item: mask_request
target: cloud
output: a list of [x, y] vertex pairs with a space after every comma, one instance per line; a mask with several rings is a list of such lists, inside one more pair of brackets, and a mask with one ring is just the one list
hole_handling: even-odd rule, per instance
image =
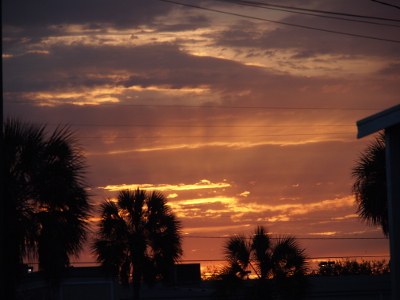
[[22, 28], [28, 28], [32, 27], [40, 28], [57, 25], [61, 30], [64, 24], [85, 24], [90, 29], [98, 29], [105, 25], [117, 28], [128, 28], [150, 23], [157, 17], [166, 13], [175, 7], [159, 1], [146, 1], [134, 2], [127, 0], [122, 0], [112, 4], [106, 1], [85, 0], [84, 2], [80, 1], [72, 0], [70, 1], [43, 1], [36, 3], [27, 2], [22, 6], [12, 2], [4, 2], [2, 8], [4, 13], [2, 20], [4, 25]]
[[208, 180], [204, 179], [199, 182], [189, 185], [181, 183], [177, 185], [161, 184], [132, 184], [126, 185], [128, 184], [114, 185], [109, 185], [105, 187], [97, 187], [99, 188], [112, 191], [117, 191], [125, 189], [135, 189], [137, 188], [145, 190], [171, 191], [182, 191], [193, 190], [206, 189], [223, 188], [232, 186], [228, 183], [223, 182], [217, 183], [212, 183]]
[[245, 192], [238, 194], [238, 196], [245, 197], [246, 197], [251, 193], [249, 191], [245, 191]]
[[377, 72], [377, 73], [381, 75], [385, 75], [394, 76], [392, 75], [399, 76], [400, 74], [400, 63], [391, 63], [389, 64]]
[[327, 200], [306, 204], [301, 203], [283, 204], [265, 204], [248, 202], [246, 203], [240, 202], [235, 198], [217, 196], [219, 197], [204, 198], [184, 200], [174, 201], [170, 203], [171, 206], [178, 215], [183, 218], [200, 218], [204, 217], [211, 218], [219, 218], [223, 215], [228, 216], [232, 222], [262, 222], [288, 221], [301, 215], [306, 217], [309, 214], [325, 214], [329, 211], [331, 215], [337, 210], [354, 207], [354, 199], [351, 197], [346, 197], [341, 199]]
[[327, 232], [311, 233], [307, 233], [310, 235], [320, 235], [325, 236], [323, 235], [330, 236], [334, 235], [338, 232], [332, 231], [334, 232]]

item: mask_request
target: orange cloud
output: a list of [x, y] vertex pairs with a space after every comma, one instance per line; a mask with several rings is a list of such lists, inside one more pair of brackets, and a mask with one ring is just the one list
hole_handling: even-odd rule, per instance
[[176, 185], [164, 184], [129, 184], [113, 185], [109, 185], [105, 187], [99, 187], [99, 188], [111, 191], [117, 191], [127, 189], [135, 189], [139, 188], [145, 190], [171, 191], [181, 191], [194, 190], [203, 189], [222, 188], [232, 186], [228, 183], [224, 182], [212, 183], [208, 180], [204, 179], [199, 182], [192, 184], [180, 184]]
[[249, 191], [245, 191], [245, 192], [238, 194], [238, 196], [245, 197], [246, 197], [251, 193]]
[[[307, 215], [305, 214], [321, 211], [334, 211], [346, 207], [354, 207], [354, 199], [350, 196], [338, 199], [328, 200], [323, 200], [319, 202], [306, 204], [299, 203], [275, 205], [252, 203], [246, 203], [240, 202], [236, 197], [229, 197], [220, 196], [216, 197], [174, 201], [169, 204], [178, 215], [183, 218], [200, 218], [204, 217], [213, 218], [219, 218], [221, 214], [228, 215], [233, 222], [243, 222], [245, 214], [249, 220], [274, 222], [281, 221], [289, 221], [291, 217], [298, 215]], [[354, 215], [348, 215], [340, 218], [343, 219], [350, 218]], [[265, 217], [259, 216], [264, 212], [269, 214]], [[254, 219], [247, 214], [254, 214]]]

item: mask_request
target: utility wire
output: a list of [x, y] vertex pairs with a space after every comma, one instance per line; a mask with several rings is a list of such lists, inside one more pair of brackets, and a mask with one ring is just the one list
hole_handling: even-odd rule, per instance
[[[228, 106], [206, 105], [200, 105], [162, 104], [125, 104], [107, 103], [103, 103], [100, 105], [109, 106], [121, 106], [144, 107], [151, 107], [174, 108], [201, 108], [224, 109], [255, 109], [278, 110], [328, 110], [351, 111], [380, 111], [386, 108], [367, 108], [345, 107], [286, 107], [264, 106]], [[18, 100], [16, 101], [4, 101], [4, 103], [27, 104], [35, 101], [26, 100], [22, 101]], [[61, 104], [74, 104], [74, 102], [61, 102]], [[92, 103], [88, 103], [89, 106]], [[158, 0], [163, 1], [165, 0]]]
[[[359, 257], [357, 258], [370, 257], [379, 257], [377, 258], [386, 257], [390, 257], [390, 254], [386, 254], [382, 255], [363, 255], [343, 256], [337, 256], [317, 257], [309, 257], [308, 260], [323, 259], [337, 259], [354, 258]], [[226, 261], [226, 259], [201, 259], [197, 260], [194, 259], [190, 260], [181, 260], [181, 262], [217, 262]]]
[[258, 2], [254, 1], [238, 0], [215, 0], [218, 1], [232, 3], [246, 5], [253, 5], [259, 7], [268, 7], [281, 8], [301, 11], [319, 13], [333, 15], [344, 16], [358, 18], [369, 19], [387, 21], [395, 22], [399, 22], [400, 24], [400, 19], [394, 19], [378, 17], [353, 14], [334, 12], [322, 10], [310, 9], [296, 7], [290, 6], [279, 5], [267, 3]]
[[[312, 16], [333, 19], [361, 23], [376, 25], [385, 26], [396, 27], [400, 28], [400, 25], [381, 23], [371, 21], [352, 19], [327, 15], [322, 15], [313, 13], [305, 12], [307, 11], [325, 13], [330, 13], [334, 14], [354, 17], [369, 18], [373, 18], [375, 17], [370, 17], [357, 15], [337, 13], [328, 12], [324, 11], [313, 10], [309, 10], [287, 6], [275, 5], [268, 4], [250, 1], [223, 0], [217, 0], [215, 1], [226, 2], [246, 6], [262, 8], [269, 10], [281, 11], [295, 14], [299, 14]], [[383, 18], [376, 18], [380, 20], [382, 19], [386, 21], [393, 21], [400, 22], [400, 20], [389, 19]], [[299, 9], [301, 11], [295, 11]]]
[[375, 0], [371, 0], [371, 1], [381, 4], [385, 5], [399, 9], [400, 9], [400, 8], [399, 6], [384, 2]]
[[[387, 240], [387, 238], [381, 238], [365, 237], [366, 238], [359, 237], [361, 238], [353, 237], [297, 237], [294, 239], [301, 240]], [[230, 237], [212, 236], [195, 236], [185, 235], [182, 237], [186, 238], [190, 238], [209, 239], [226, 239]], [[282, 239], [279, 237], [270, 237], [270, 239]], [[253, 239], [250, 237], [243, 237], [246, 239]], [[290, 234], [282, 234], [282, 236], [288, 235]]]
[[299, 134], [278, 134], [256, 135], [233, 135], [229, 136], [211, 135], [199, 135], [177, 136], [122, 136], [116, 136], [118, 137], [110, 136], [79, 136], [80, 139], [152, 139], [157, 138], [155, 139], [166, 138], [244, 138], [267, 137], [271, 137], [294, 136], [310, 136], [331, 135], [354, 134], [353, 132], [340, 132], [336, 133], [321, 133]]
[[[154, 127], [177, 128], [283, 128], [314, 127], [354, 127], [357, 125], [353, 124], [307, 124], [285, 125], [175, 125], [153, 124], [133, 124], [129, 125], [117, 124], [78, 124], [68, 123], [67, 126], [86, 127]], [[38, 123], [39, 125], [52, 126], [58, 126], [61, 124], [51, 123]]]
[[400, 43], [400, 40], [395, 40], [383, 38], [369, 36], [338, 31], [308, 26], [289, 23], [262, 18], [256, 17], [235, 13], [228, 12], [220, 10], [189, 4], [168, 0], [157, 0], [160, 1], [180, 5], [188, 7], [200, 9], [214, 12], [241, 17], [252, 19], [269, 22], [283, 25], [295, 27], [312, 30], [319, 31], [336, 34], [349, 36], [369, 39], [388, 42]]
[[[359, 257], [357, 258], [370, 257], [388, 257], [391, 255], [389, 254], [384, 254], [382, 255], [362, 255], [342, 256], [329, 256], [321, 257], [323, 256], [315, 257], [311, 257], [307, 258], [310, 260], [317, 259], [337, 259], [352, 258]], [[180, 260], [180, 262], [219, 262], [226, 261], [226, 259], [183, 259], [185, 260]], [[70, 264], [100, 264], [99, 262], [95, 261], [89, 261], [83, 262], [80, 261], [76, 262], [70, 262]], [[28, 264], [32, 265], [36, 265], [40, 263], [38, 262], [28, 262]]]

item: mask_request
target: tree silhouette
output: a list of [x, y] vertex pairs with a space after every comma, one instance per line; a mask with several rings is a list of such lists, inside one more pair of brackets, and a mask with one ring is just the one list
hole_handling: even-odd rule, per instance
[[[221, 274], [221, 282], [218, 289], [220, 298], [229, 297], [233, 296], [237, 299], [273, 299], [274, 296], [282, 296], [286, 299], [298, 299], [304, 296], [308, 287], [307, 282], [304, 276], [307, 269], [307, 257], [304, 252], [299, 246], [295, 238], [290, 236], [280, 237], [272, 239], [265, 227], [259, 225], [256, 229], [254, 234], [248, 238], [243, 235], [237, 235], [228, 239], [224, 247], [225, 257], [228, 264]], [[254, 272], [258, 279], [257, 284], [250, 290], [244, 289], [243, 280], [248, 276], [249, 271]]]
[[388, 206], [387, 197], [386, 174], [385, 141], [385, 133], [381, 131], [360, 155], [355, 167], [353, 168], [352, 175], [355, 180], [352, 189], [352, 191], [355, 196], [357, 207], [357, 212], [362, 220], [373, 226], [381, 226], [383, 232], [387, 237], [389, 233], [388, 222]]
[[151, 284], [159, 277], [170, 281], [173, 266], [182, 254], [181, 241], [181, 225], [167, 204], [164, 196], [158, 192], [149, 193], [143, 190], [124, 190], [119, 193], [116, 201], [109, 199], [101, 204], [101, 220], [99, 225], [98, 236], [91, 248], [107, 274], [118, 274], [122, 284], [127, 287], [132, 280], [134, 292], [133, 298], [139, 300], [141, 281]]
[[20, 265], [25, 257], [33, 257], [39, 260], [39, 269], [43, 271], [47, 279], [53, 284], [58, 283], [66, 267], [70, 265], [69, 256], [78, 256], [86, 237], [87, 221], [90, 216], [91, 205], [88, 201], [87, 185], [84, 178], [86, 165], [81, 149], [76, 143], [71, 130], [67, 127], [57, 127], [51, 135], [46, 136], [45, 132], [46, 126], [22, 121], [10, 118], [6, 120], [3, 128], [4, 146], [4, 209], [5, 224], [9, 227], [5, 233], [7, 259], [10, 267], [7, 276], [8, 284], [12, 285], [14, 291], [19, 278]]
[[313, 274], [317, 275], [328, 276], [353, 275], [374, 275], [389, 274], [390, 270], [389, 262], [385, 260], [375, 261], [363, 261], [359, 262], [354, 259], [350, 260], [349, 259], [336, 261], [322, 262], [318, 263], [318, 270]]

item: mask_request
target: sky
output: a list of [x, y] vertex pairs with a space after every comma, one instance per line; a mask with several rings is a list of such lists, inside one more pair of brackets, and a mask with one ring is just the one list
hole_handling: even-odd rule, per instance
[[[357, 139], [357, 121], [400, 103], [400, 20], [400, 9], [369, 0], [305, 0], [259, 1], [270, 6], [248, 6], [227, 1], [178, 0], [174, 3], [156, 0], [84, 1], [8, 1], [2, 1], [2, 35], [4, 115], [47, 125], [50, 132], [59, 124], [70, 124], [84, 151], [88, 166], [87, 177], [95, 208], [104, 199], [115, 197], [122, 188], [160, 190], [182, 223], [184, 262], [207, 260], [204, 264], [218, 264], [223, 257], [223, 245], [227, 237], [236, 234], [251, 234], [258, 225], [266, 226], [274, 236], [294, 235], [310, 258], [328, 259], [342, 257], [372, 259], [389, 254], [388, 243], [379, 228], [368, 226], [360, 221], [351, 191], [353, 180], [351, 173], [359, 156], [374, 136]], [[81, 255], [81, 262], [95, 261], [87, 251]], [[362, 18], [353, 15], [375, 17]]]

